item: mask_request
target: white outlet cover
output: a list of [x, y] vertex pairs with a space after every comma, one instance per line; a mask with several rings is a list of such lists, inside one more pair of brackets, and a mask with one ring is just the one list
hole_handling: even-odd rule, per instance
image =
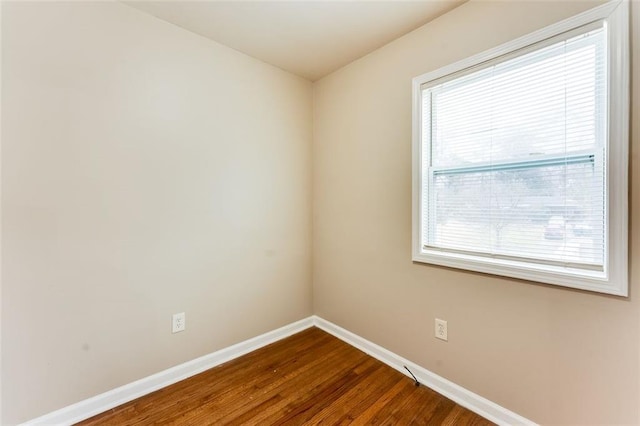
[[435, 321], [435, 337], [444, 341], [448, 341], [447, 325], [447, 321], [436, 318]]
[[185, 313], [183, 312], [181, 313], [173, 314], [172, 319], [172, 333], [175, 333], [180, 332], [185, 330], [186, 326], [186, 322]]

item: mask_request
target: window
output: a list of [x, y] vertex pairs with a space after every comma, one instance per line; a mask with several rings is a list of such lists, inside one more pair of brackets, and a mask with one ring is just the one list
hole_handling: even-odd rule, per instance
[[418, 261], [619, 295], [627, 295], [628, 66], [628, 4], [620, 1], [606, 4], [492, 50], [414, 79], [414, 175], [413, 260]]

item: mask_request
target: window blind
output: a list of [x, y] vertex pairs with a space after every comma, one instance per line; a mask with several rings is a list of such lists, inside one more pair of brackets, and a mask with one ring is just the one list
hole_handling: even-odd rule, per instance
[[422, 88], [423, 183], [423, 246], [434, 249], [492, 257], [514, 258], [601, 271], [605, 264], [606, 122], [607, 104], [606, 29], [599, 25], [566, 38], [462, 74]]

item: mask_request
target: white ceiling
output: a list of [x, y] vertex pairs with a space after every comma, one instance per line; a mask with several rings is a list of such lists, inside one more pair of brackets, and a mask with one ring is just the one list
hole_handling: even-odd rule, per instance
[[158, 1], [145, 1], [135, 0], [124, 2], [133, 7], [285, 70], [314, 81], [357, 59], [463, 3], [466, 0], [378, 1], [301, 1], [192, 1], [188, 0]]

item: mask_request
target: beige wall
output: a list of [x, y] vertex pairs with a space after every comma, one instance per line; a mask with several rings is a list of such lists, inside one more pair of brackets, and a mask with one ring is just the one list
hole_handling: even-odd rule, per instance
[[[420, 264], [411, 263], [411, 78], [482, 51], [591, 7], [580, 2], [470, 2], [317, 82], [314, 86], [314, 179], [313, 242], [314, 312], [419, 364], [436, 373], [534, 421], [546, 424], [640, 424], [640, 277], [640, 227], [638, 223], [640, 196], [640, 121], [637, 107], [640, 103], [639, 43], [640, 4], [633, 3], [633, 138], [631, 144], [631, 296], [627, 299]], [[433, 338], [434, 316], [448, 320], [449, 341], [445, 343]]]
[[[3, 5], [2, 57], [2, 339], [3, 425], [23, 421], [311, 315], [310, 220], [311, 83], [118, 3], [24, 3]], [[172, 336], [170, 329], [171, 313], [186, 311], [187, 331]]]

